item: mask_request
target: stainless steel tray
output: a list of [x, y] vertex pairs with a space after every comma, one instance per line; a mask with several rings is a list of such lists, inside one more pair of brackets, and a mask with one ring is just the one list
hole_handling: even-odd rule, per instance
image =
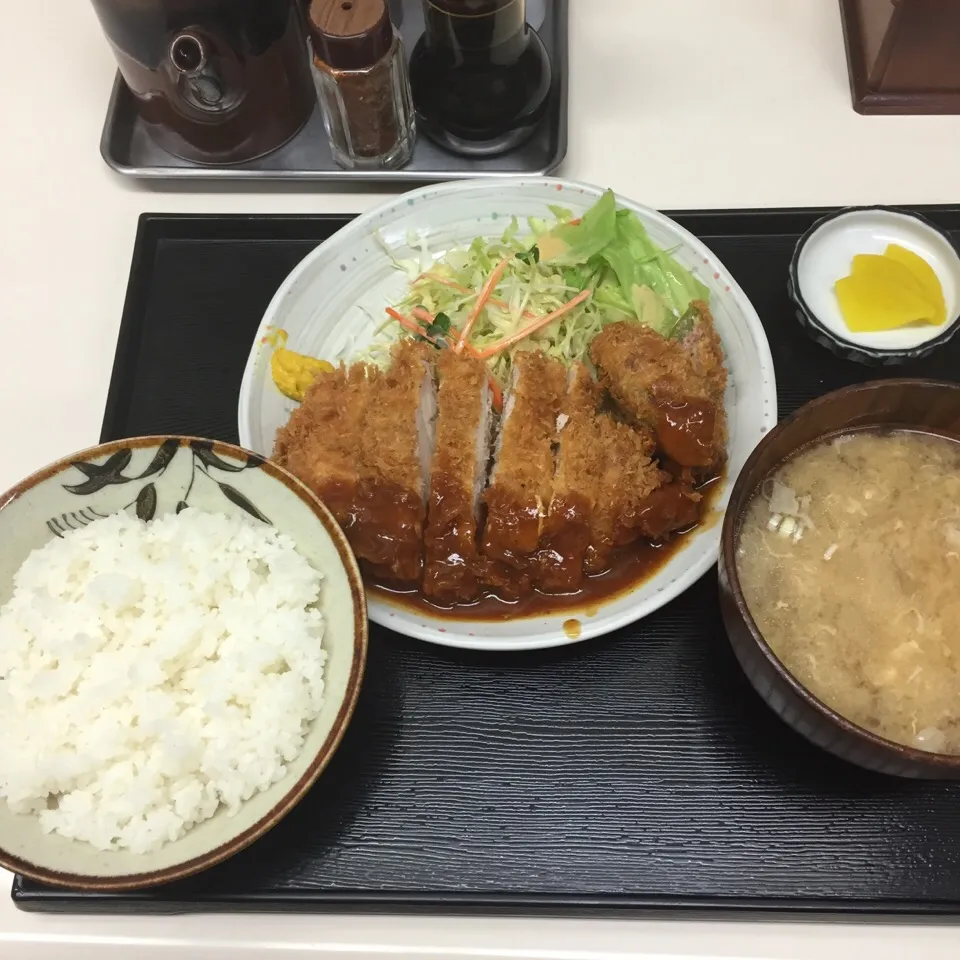
[[[548, 174], [560, 164], [567, 150], [568, 27], [568, 0], [528, 0], [528, 20], [538, 31], [550, 55], [555, 76], [546, 118], [532, 138], [516, 149], [497, 158], [465, 158], [448, 153], [420, 136], [412, 160], [404, 169], [393, 171], [348, 171], [335, 166], [318, 109], [300, 133], [285, 146], [267, 156], [243, 164], [227, 165], [202, 165], [174, 157], [153, 142], [137, 112], [135, 100], [118, 73], [110, 101], [101, 140], [101, 153], [106, 163], [118, 173], [135, 178], [204, 180], [400, 181], [420, 183], [483, 176], [503, 177]], [[409, 53], [424, 29], [420, 0], [392, 0], [391, 4]]]

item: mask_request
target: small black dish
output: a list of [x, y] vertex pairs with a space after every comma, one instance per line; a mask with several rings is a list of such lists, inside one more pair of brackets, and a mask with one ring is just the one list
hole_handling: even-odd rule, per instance
[[[884, 206], [844, 208], [819, 220], [798, 241], [789, 267], [788, 292], [795, 305], [798, 319], [812, 339], [840, 357], [869, 365], [896, 365], [925, 357], [952, 338], [960, 325], [960, 258], [949, 236], [925, 218], [909, 210]], [[854, 333], [846, 327], [833, 289], [836, 281], [849, 273], [852, 258], [858, 253], [882, 253], [889, 243], [896, 243], [922, 256], [938, 275], [947, 305], [947, 316], [954, 318], [940, 327], [914, 327], [869, 334]]]

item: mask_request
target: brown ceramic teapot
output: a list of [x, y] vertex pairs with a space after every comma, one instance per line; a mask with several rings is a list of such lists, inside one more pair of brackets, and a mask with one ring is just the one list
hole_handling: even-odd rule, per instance
[[297, 133], [309, 117], [316, 103], [299, 0], [93, 0], [94, 7], [117, 57], [123, 77], [137, 99], [139, 110], [155, 140], [174, 155], [200, 163], [234, 163], [253, 159], [279, 147]]

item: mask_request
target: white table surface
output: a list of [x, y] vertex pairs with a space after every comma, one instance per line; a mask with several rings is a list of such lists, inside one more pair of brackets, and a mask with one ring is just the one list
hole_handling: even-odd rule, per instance
[[[850, 107], [837, 0], [572, 0], [571, 143], [562, 174], [604, 185], [659, 208], [949, 202], [960, 200], [960, 117], [860, 118]], [[138, 216], [142, 212], [358, 212], [377, 202], [383, 192], [285, 188], [254, 191], [139, 186], [112, 175], [99, 158], [98, 142], [115, 66], [87, 0], [0, 0], [3, 46], [0, 67], [0, 412], [3, 418], [0, 489], [48, 461], [97, 441]], [[16, 910], [5, 895], [9, 879], [0, 870], [0, 959], [164, 958], [349, 957], [455, 958], [762, 958], [766, 960], [952, 958], [960, 957], [960, 927], [926, 925], [479, 919], [256, 915], [120, 918], [29, 915]]]

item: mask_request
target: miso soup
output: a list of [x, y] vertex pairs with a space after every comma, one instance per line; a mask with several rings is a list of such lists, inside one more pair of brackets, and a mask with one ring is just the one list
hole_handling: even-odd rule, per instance
[[866, 729], [898, 743], [939, 753], [960, 754], [960, 444], [944, 438], [906, 431], [850, 433], [805, 449], [775, 471], [749, 506], [738, 538], [737, 567], [746, 602], [760, 631], [778, 658], [800, 683], [837, 713]]

